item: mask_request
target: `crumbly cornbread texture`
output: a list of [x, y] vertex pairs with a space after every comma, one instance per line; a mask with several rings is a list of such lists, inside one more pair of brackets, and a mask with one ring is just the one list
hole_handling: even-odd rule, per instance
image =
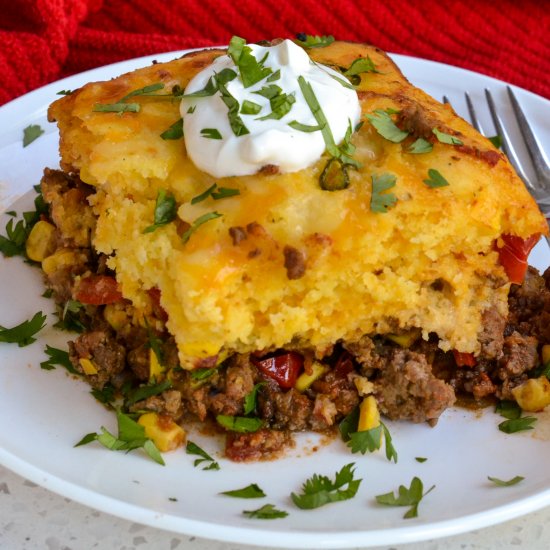
[[[546, 221], [501, 152], [447, 107], [411, 85], [385, 54], [370, 46], [335, 41], [331, 46], [308, 51], [315, 61], [347, 69], [357, 57], [370, 57], [378, 72], [364, 73], [357, 88], [364, 116], [379, 108], [400, 111], [393, 118], [411, 134], [399, 144], [384, 139], [367, 119], [352, 139], [362, 168], [350, 171], [350, 187], [334, 192], [322, 190], [318, 179], [329, 157], [325, 156], [312, 166], [296, 173], [279, 174], [271, 167], [253, 176], [216, 179], [197, 169], [187, 157], [183, 140], [164, 140], [159, 135], [179, 119], [179, 100], [139, 96], [128, 99], [141, 105], [138, 113], [93, 112], [95, 103], [115, 103], [131, 91], [162, 81], [166, 93], [176, 84], [184, 88], [189, 79], [224, 51], [207, 49], [170, 62], [139, 69], [108, 82], [91, 83], [54, 103], [49, 109], [50, 120], [56, 120], [60, 129], [62, 166], [96, 188], [91, 200], [98, 218], [93, 246], [108, 255], [124, 296], [140, 308], [146, 307], [146, 289], [158, 288], [168, 317], [167, 327], [176, 339], [182, 366], [191, 367], [223, 350], [241, 352], [287, 348], [312, 349], [322, 356], [338, 341], [354, 342], [364, 334], [397, 332], [414, 327], [421, 327], [424, 338], [436, 332], [441, 348], [478, 353], [482, 312], [493, 307], [506, 316], [509, 284], [494, 247], [502, 233], [526, 237], [547, 231]], [[392, 173], [396, 178], [394, 206], [384, 213], [371, 211], [372, 177]], [[160, 188], [175, 195], [179, 219], [148, 234], [143, 230], [153, 223], [155, 201]], [[239, 195], [218, 200], [211, 197], [192, 206], [190, 200], [214, 184], [239, 190]], [[189, 224], [212, 211], [222, 215], [201, 225], [185, 243], [180, 236]], [[450, 185], [434, 189], [425, 184], [430, 169], [438, 169]], [[410, 145], [420, 136], [433, 142], [432, 152], [411, 154]], [[459, 138], [461, 145], [442, 144], [433, 135], [432, 128]]]

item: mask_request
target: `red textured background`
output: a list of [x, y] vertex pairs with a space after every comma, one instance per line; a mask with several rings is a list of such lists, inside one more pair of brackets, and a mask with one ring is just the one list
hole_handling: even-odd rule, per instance
[[292, 37], [297, 31], [312, 34], [331, 34], [338, 38], [372, 43], [388, 51], [431, 59], [474, 70], [508, 81], [550, 98], [550, 2], [546, 0], [426, 0], [414, 2], [410, 0], [343, 0], [332, 2], [328, 0], [206, 0], [134, 0], [130, 2], [110, 0], [0, 0], [0, 104], [58, 78], [90, 68], [138, 56], [191, 47], [226, 44], [234, 33], [251, 42], [276, 37]]

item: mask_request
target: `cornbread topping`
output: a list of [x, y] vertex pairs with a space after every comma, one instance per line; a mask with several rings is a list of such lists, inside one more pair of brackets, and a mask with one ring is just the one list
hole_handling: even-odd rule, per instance
[[[312, 62], [305, 50], [287, 39], [274, 46], [266, 47], [257, 45], [243, 46], [251, 50], [246, 53], [233, 53], [216, 58], [213, 63], [196, 75], [187, 86], [180, 108], [185, 130], [185, 143], [188, 154], [198, 168], [216, 177], [254, 174], [267, 165], [277, 166], [280, 172], [291, 172], [304, 169], [319, 159], [325, 150], [325, 142], [320, 127], [300, 86], [299, 77], [310, 83], [336, 143], [341, 142], [350, 127], [354, 127], [359, 121], [361, 111], [357, 93], [345, 76], [327, 66]], [[251, 64], [255, 69], [255, 75], [249, 78]]]

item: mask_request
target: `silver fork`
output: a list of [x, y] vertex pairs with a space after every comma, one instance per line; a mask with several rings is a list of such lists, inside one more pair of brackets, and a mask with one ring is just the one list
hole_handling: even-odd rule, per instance
[[[498, 114], [493, 96], [489, 90], [485, 89], [486, 98], [490, 113], [497, 133], [502, 139], [502, 148], [518, 174], [537, 203], [541, 211], [547, 219], [550, 218], [550, 167], [546, 160], [529, 123], [511, 87], [507, 85], [507, 90], [517, 123], [522, 135], [531, 160], [535, 177], [529, 178], [522, 164], [501, 118]], [[472, 125], [481, 133], [486, 135], [480, 124], [470, 95], [466, 92], [465, 97]], [[444, 103], [449, 103], [448, 98], [443, 96]], [[550, 244], [550, 240], [547, 236], [546, 241]]]

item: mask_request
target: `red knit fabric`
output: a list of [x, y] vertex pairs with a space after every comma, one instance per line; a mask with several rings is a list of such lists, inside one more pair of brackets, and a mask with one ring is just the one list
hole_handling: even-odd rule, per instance
[[67, 75], [128, 58], [178, 49], [226, 44], [234, 33], [252, 42], [277, 37], [292, 37], [298, 32], [313, 34], [333, 34], [336, 38], [372, 43], [387, 51], [412, 55], [470, 69], [508, 81], [550, 98], [550, 41], [547, 36], [550, 25], [550, 8], [547, 0], [426, 0], [415, 2], [408, 0], [300, 0], [242, 0], [238, 2], [225, 0], [134, 0], [130, 2], [110, 0], [0, 0], [0, 104], [37, 87]]

